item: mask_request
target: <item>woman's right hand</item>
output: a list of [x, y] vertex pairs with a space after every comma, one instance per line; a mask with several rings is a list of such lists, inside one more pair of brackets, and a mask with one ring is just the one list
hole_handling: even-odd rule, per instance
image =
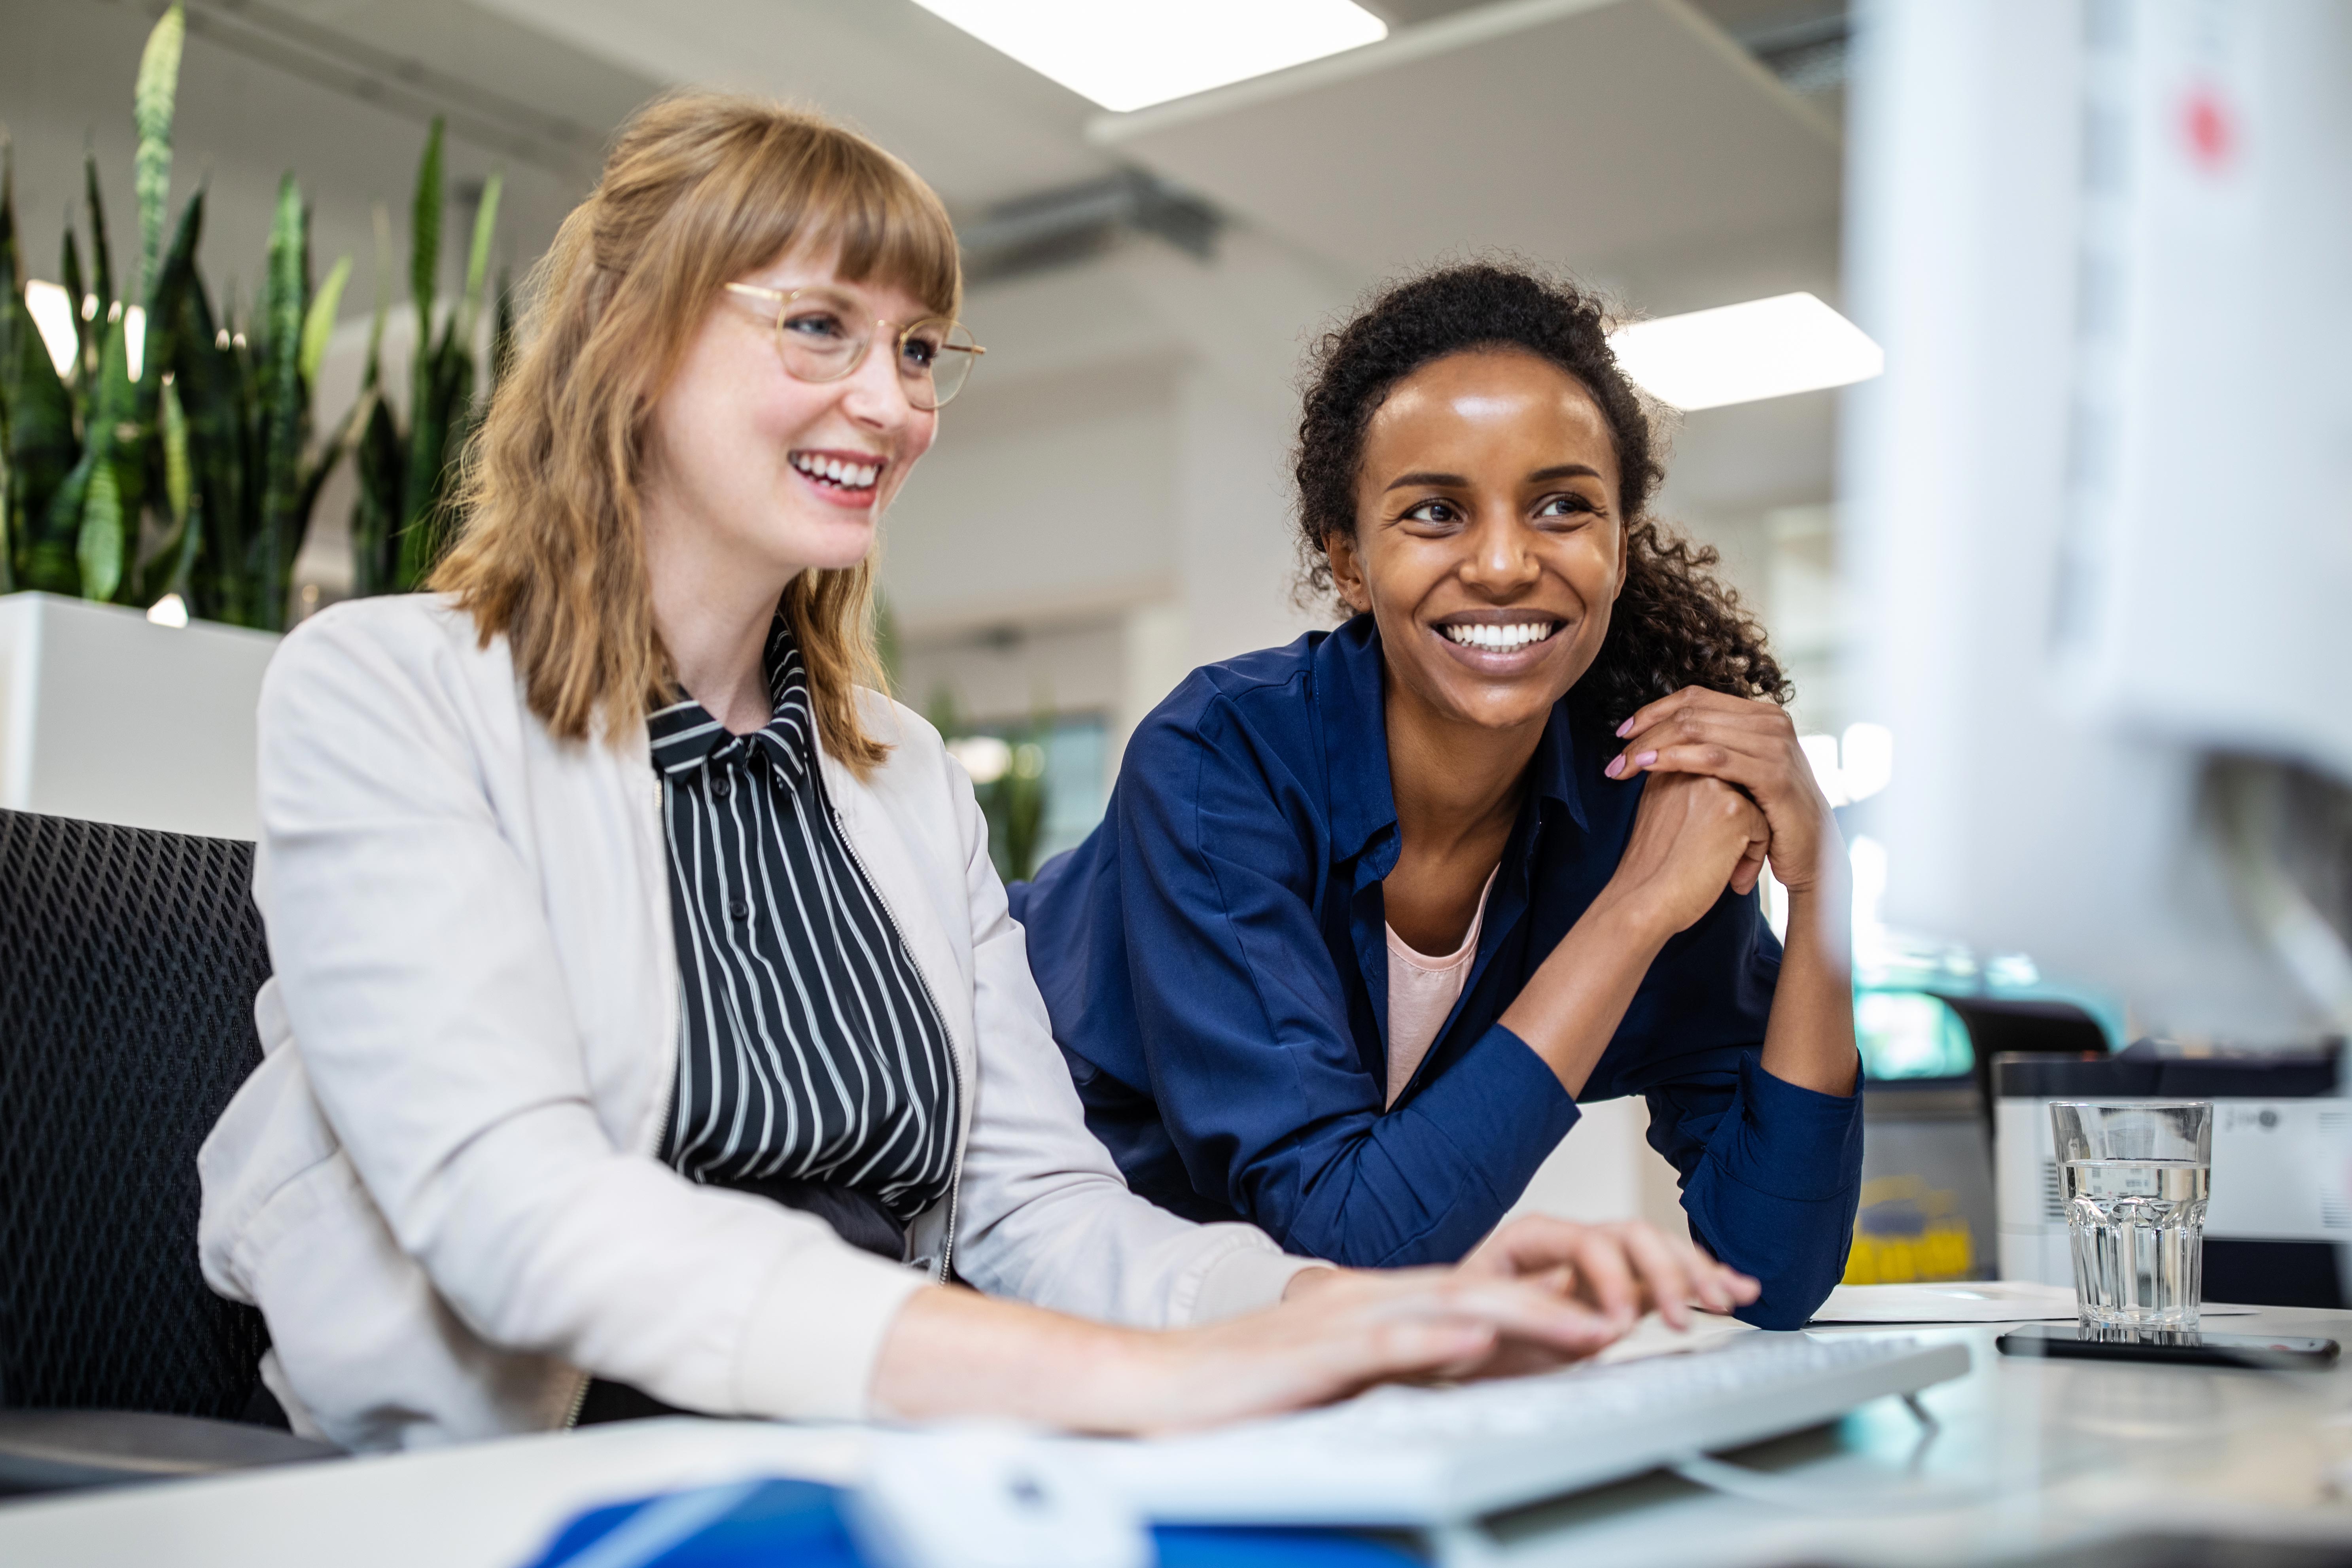
[[893, 1324], [876, 1371], [873, 1398], [879, 1414], [909, 1419], [982, 1415], [1030, 1421], [1067, 1430], [1129, 1434], [1196, 1428], [1322, 1405], [1385, 1381], [1472, 1376], [1504, 1354], [1516, 1372], [1588, 1357], [1622, 1336], [1623, 1324], [1539, 1282], [1456, 1268], [1331, 1271], [1273, 1308], [1206, 1327], [1158, 1332], [1108, 1327], [957, 1289], [926, 1289], [908, 1300]]
[[1328, 1271], [1272, 1310], [1202, 1329], [1149, 1337], [1160, 1365], [1135, 1407], [1146, 1431], [1201, 1426], [1327, 1404], [1385, 1381], [1466, 1380], [1500, 1372], [1517, 1375], [1590, 1357], [1622, 1337], [1630, 1325], [1565, 1293], [1553, 1282], [1469, 1268]]
[[1605, 896], [1630, 908], [1664, 937], [1687, 928], [1711, 909], [1727, 888], [1743, 895], [1754, 887], [1765, 864], [1770, 835], [1763, 813], [1745, 794], [1720, 780], [1697, 774], [1670, 773], [1647, 774], [1632, 834]]

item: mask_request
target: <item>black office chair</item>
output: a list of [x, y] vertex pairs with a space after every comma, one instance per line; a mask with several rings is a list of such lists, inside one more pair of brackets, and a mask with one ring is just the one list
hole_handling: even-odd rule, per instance
[[147, 1479], [335, 1455], [337, 1451], [251, 1419], [271, 1403], [258, 1394], [257, 1363], [269, 1340], [259, 1312], [211, 1293], [197, 1264], [197, 1149], [236, 1089], [261, 1059], [251, 1005], [269, 969], [261, 921], [249, 897], [252, 845], [0, 810], [0, 1493]]

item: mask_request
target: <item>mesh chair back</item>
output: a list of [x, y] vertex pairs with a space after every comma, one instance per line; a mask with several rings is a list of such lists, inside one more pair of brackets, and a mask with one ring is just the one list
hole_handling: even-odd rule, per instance
[[261, 921], [249, 896], [252, 845], [0, 810], [0, 1407], [132, 1409], [235, 1419], [245, 1414], [267, 1338], [259, 1313], [213, 1296], [201, 1277], [194, 1242], [200, 1203], [194, 1154], [227, 1100], [261, 1058], [251, 1005], [269, 970]]

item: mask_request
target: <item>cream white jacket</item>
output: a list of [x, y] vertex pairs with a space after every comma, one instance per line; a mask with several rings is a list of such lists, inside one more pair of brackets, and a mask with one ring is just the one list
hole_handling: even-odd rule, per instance
[[1134, 1195], [1087, 1128], [994, 871], [970, 781], [923, 720], [867, 692], [867, 721], [895, 749], [865, 782], [824, 755], [824, 782], [845, 832], [945, 1018], [962, 1086], [957, 1180], [911, 1229], [908, 1268], [851, 1248], [820, 1221], [761, 1199], [690, 1184], [656, 1158], [677, 1070], [677, 982], [658, 789], [642, 726], [618, 744], [557, 742], [526, 708], [504, 639], [479, 647], [472, 621], [441, 599], [365, 600], [328, 609], [289, 637], [267, 673], [259, 710], [260, 838], [254, 882], [276, 972], [255, 1005], [265, 1057], [202, 1148], [201, 1261], [215, 1290], [262, 1309], [275, 1344], [263, 1373], [299, 1427], [355, 1449], [425, 1445], [563, 1425], [592, 1374], [626, 1382], [667, 1403], [723, 1415], [857, 1417], [886, 1331], [907, 1295], [950, 1270], [983, 1290], [1096, 1319], [1155, 1327], [1201, 1322], [1272, 1303], [1299, 1267], [1255, 1227], [1183, 1222]]

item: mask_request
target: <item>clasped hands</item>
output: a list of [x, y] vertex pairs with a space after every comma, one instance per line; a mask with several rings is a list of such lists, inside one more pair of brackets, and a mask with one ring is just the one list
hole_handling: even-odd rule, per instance
[[1754, 888], [1766, 864], [1794, 900], [1804, 898], [1825, 879], [1843, 876], [1843, 848], [1836, 823], [1785, 710], [1774, 702], [1688, 687], [1639, 709], [1616, 731], [1623, 746], [1603, 771], [1613, 780], [1648, 774], [1633, 830], [1615, 879], [1620, 893], [1649, 909], [1668, 933], [1689, 926], [1711, 907], [1726, 887], [1743, 895]]

